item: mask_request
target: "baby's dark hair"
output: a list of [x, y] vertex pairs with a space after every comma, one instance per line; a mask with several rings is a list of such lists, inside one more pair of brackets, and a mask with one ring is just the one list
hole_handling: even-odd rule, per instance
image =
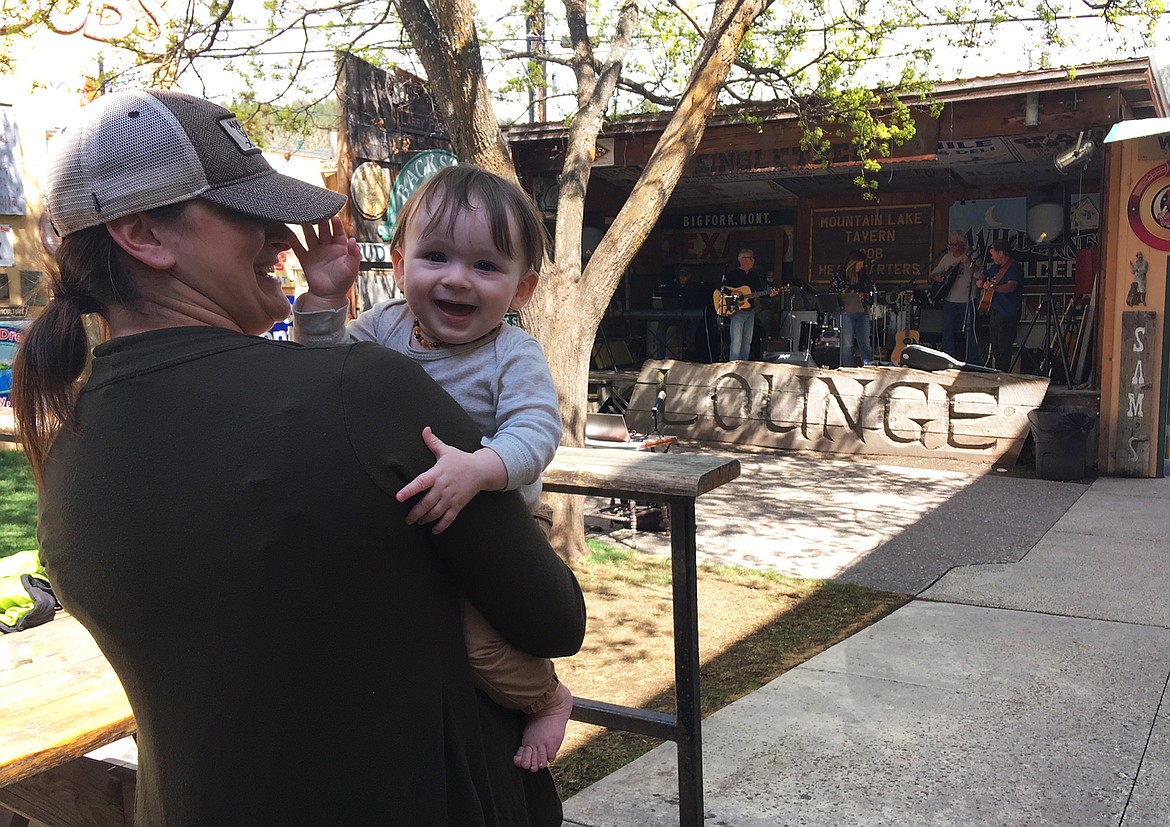
[[[478, 209], [477, 201], [486, 208], [490, 231], [499, 251], [511, 258], [523, 261], [528, 269], [539, 272], [548, 246], [548, 234], [541, 214], [529, 196], [515, 183], [475, 166], [461, 164], [442, 169], [424, 182], [410, 197], [399, 211], [391, 248], [397, 248], [403, 243], [407, 229], [423, 205], [431, 206], [432, 213], [429, 223], [418, 235], [425, 236], [444, 223], [449, 232], [453, 230], [454, 223], [464, 211]], [[515, 222], [520, 250], [513, 249], [513, 239], [508, 226], [509, 217]]]

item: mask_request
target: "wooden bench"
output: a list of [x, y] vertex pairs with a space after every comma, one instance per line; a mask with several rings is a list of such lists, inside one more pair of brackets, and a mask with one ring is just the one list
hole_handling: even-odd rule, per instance
[[680, 827], [703, 825], [702, 754], [699, 664], [695, 499], [739, 476], [741, 468], [737, 459], [695, 454], [663, 454], [615, 449], [562, 447], [542, 478], [545, 491], [667, 503], [670, 516], [675, 655], [676, 713], [671, 715], [580, 698], [574, 699], [574, 720], [675, 741], [678, 753]]
[[[585, 443], [587, 447], [666, 453], [677, 442], [676, 437], [659, 434], [639, 434], [630, 431], [622, 414], [597, 413], [591, 412], [587, 414], [585, 429]], [[667, 521], [667, 505], [659, 503], [641, 503], [637, 501], [610, 497], [609, 504], [586, 514], [586, 518], [592, 518], [613, 524], [623, 523], [636, 533], [639, 528], [639, 521], [644, 520], [653, 526], [651, 530], [662, 530]]]
[[610, 369], [611, 370], [593, 370], [589, 372], [587, 401], [591, 410], [615, 413], [623, 413], [629, 405], [630, 397], [639, 377], [639, 371]]

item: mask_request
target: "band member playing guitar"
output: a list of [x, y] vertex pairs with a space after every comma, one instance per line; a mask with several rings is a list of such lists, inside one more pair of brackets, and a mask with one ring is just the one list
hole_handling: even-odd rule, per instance
[[[989, 306], [991, 351], [997, 370], [1008, 371], [1011, 367], [1014, 342], [1019, 320], [1022, 314], [1023, 300], [1022, 286], [1023, 266], [1012, 257], [1010, 246], [1003, 239], [991, 243], [990, 253], [993, 264], [982, 277], [976, 280], [976, 286], [983, 290]], [[984, 302], [981, 298], [981, 310]]]
[[950, 232], [947, 251], [940, 259], [930, 274], [931, 284], [930, 297], [941, 310], [941, 325], [942, 349], [958, 360], [972, 362], [978, 360], [972, 292], [976, 270], [963, 233]]
[[[871, 326], [868, 311], [857, 313], [841, 312], [838, 317], [840, 333], [840, 363], [842, 367], [852, 367], [857, 365], [852, 348], [856, 345], [863, 365], [868, 365], [873, 361], [874, 357], [871, 341]], [[866, 257], [861, 250], [854, 250], [849, 253], [845, 265], [836, 272], [831, 283], [831, 291], [837, 293], [853, 292], [862, 294], [865, 298], [865, 305], [868, 306], [873, 285], [872, 278], [866, 271]]]
[[[755, 323], [755, 311], [753, 307], [743, 305], [744, 297], [750, 294], [758, 296], [765, 294], [776, 296], [779, 290], [765, 288], [759, 274], [754, 270], [755, 258], [753, 250], [744, 247], [738, 254], [738, 268], [732, 270], [724, 276], [720, 291], [723, 295], [725, 306], [729, 306], [728, 297], [735, 296], [732, 300], [739, 309], [730, 316], [730, 336], [729, 361], [745, 360], [749, 358]], [[719, 308], [719, 296], [716, 296], [716, 310], [722, 315], [726, 315]]]

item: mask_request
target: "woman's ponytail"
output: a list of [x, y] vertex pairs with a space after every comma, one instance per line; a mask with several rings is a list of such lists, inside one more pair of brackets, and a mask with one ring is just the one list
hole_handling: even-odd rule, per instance
[[38, 483], [42, 481], [45, 459], [54, 438], [61, 428], [75, 428], [75, 408], [80, 379], [86, 369], [90, 352], [90, 341], [84, 318], [90, 314], [103, 315], [112, 303], [134, 306], [138, 294], [121, 266], [122, 254], [103, 224], [73, 233], [62, 239], [47, 285], [50, 301], [24, 334], [13, 368], [12, 400], [18, 435]]

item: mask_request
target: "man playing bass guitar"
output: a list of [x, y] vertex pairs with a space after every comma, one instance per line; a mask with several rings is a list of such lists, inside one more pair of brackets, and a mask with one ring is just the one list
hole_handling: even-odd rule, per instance
[[994, 358], [994, 366], [1000, 371], [1009, 371], [1011, 367], [1014, 342], [1023, 306], [1022, 280], [1023, 276], [1023, 266], [1013, 258], [1011, 249], [1006, 241], [998, 240], [991, 244], [990, 253], [993, 264], [975, 284], [984, 292], [980, 302], [980, 310], [986, 304], [990, 313], [990, 331], [991, 353]]
[[947, 252], [941, 257], [930, 275], [932, 284], [929, 293], [932, 300], [941, 310], [941, 325], [942, 349], [958, 360], [974, 363], [978, 358], [975, 330], [975, 317], [972, 298], [973, 285], [976, 269], [967, 246], [965, 235], [958, 231], [950, 233]]

